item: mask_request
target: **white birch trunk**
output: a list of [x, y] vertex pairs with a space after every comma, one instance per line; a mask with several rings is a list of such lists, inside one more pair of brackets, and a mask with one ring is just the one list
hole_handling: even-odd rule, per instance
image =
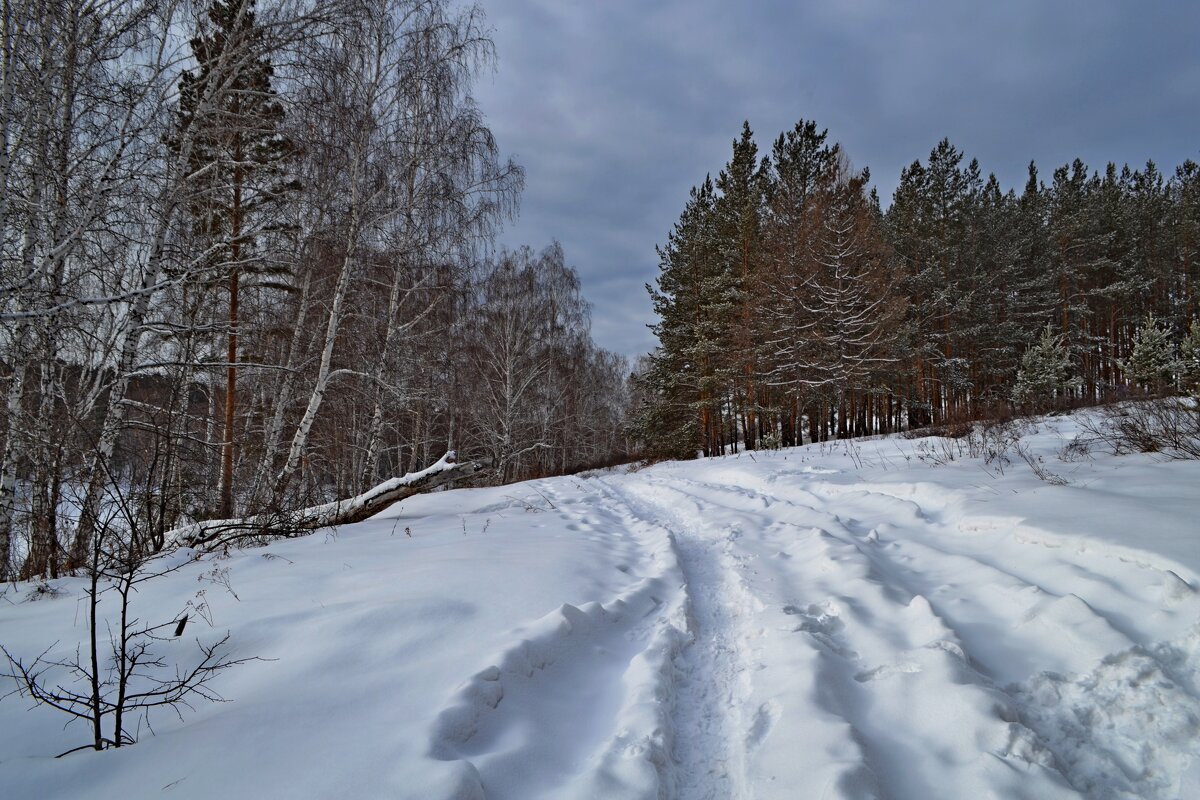
[[275, 498], [280, 499], [298, 468], [307, 443], [308, 437], [333, 375], [332, 360], [335, 343], [342, 318], [343, 306], [349, 288], [358, 230], [358, 221], [356, 213], [352, 218], [347, 238], [347, 249], [344, 256], [326, 324], [323, 348], [317, 375], [309, 402], [293, 437], [286, 461], [276, 479]]
[[456, 463], [454, 452], [449, 452], [433, 465], [423, 470], [386, 481], [355, 497], [303, 509], [292, 514], [262, 514], [242, 519], [202, 521], [165, 533], [167, 544], [208, 549], [216, 549], [237, 540], [265, 536], [295, 536], [321, 528], [363, 521], [379, 513], [395, 503], [413, 495], [430, 491], [451, 481], [477, 473], [481, 466], [474, 463]]

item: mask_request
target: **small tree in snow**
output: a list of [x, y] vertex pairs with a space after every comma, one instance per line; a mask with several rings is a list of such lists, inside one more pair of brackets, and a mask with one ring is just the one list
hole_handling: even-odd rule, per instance
[[1179, 364], [1179, 370], [1183, 388], [1194, 396], [1200, 399], [1200, 319], [1196, 319], [1191, 322], [1188, 334], [1181, 343], [1181, 358]]
[[1022, 357], [1013, 392], [1013, 399], [1019, 403], [1042, 406], [1063, 393], [1068, 386], [1068, 376], [1071, 364], [1069, 355], [1061, 337], [1053, 333], [1051, 327], [1047, 324], [1038, 342], [1026, 350]]
[[1131, 353], [1128, 359], [1121, 362], [1121, 367], [1125, 370], [1132, 381], [1159, 394], [1173, 382], [1175, 373], [1179, 365], [1174, 356], [1174, 347], [1169, 333], [1151, 313], [1146, 318], [1135, 334]]
[[[164, 614], [161, 608], [151, 609], [134, 602], [146, 583], [182, 570], [190, 561], [168, 557], [165, 551], [147, 552], [134, 497], [119, 495], [111, 499], [117, 509], [100, 522], [90, 543], [91, 549], [83, 595], [84, 602], [83, 639], [73, 648], [56, 642], [31, 659], [12, 652], [0, 642], [0, 689], [11, 681], [16, 690], [0, 694], [0, 699], [15, 695], [65, 714], [68, 722], [84, 723], [88, 729], [87, 742], [60, 755], [87, 749], [101, 750], [134, 744], [143, 731], [153, 732], [150, 715], [160, 710], [180, 717], [198, 701], [222, 702], [223, 698], [212, 686], [213, 678], [228, 668], [260, 659], [230, 655], [229, 632], [207, 644], [196, 638], [196, 651], [172, 643], [184, 635], [189, 615], [212, 621], [202, 590], [176, 614]], [[224, 571], [216, 568], [203, 578], [229, 587]]]

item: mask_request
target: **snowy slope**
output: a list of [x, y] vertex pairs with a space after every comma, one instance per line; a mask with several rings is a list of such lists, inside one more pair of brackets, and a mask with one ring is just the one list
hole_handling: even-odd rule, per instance
[[[168, 621], [202, 591], [213, 621], [176, 644], [182, 651], [230, 630], [237, 655], [267, 658], [220, 674], [215, 685], [229, 703], [200, 705], [182, 720], [162, 715], [134, 748], [50, 758], [86, 740], [86, 731], [15, 696], [0, 702], [0, 796], [7, 798], [251, 797], [532, 798], [1200, 798], [1200, 463], [1099, 453], [1065, 462], [1058, 455], [1075, 430], [1075, 419], [1045, 420], [1023, 440], [1066, 485], [1039, 480], [1023, 460], [986, 463], [946, 440], [888, 439], [809, 447], [413, 498], [370, 522], [193, 564], [141, 592], [138, 613]], [[71, 652], [82, 634], [81, 584], [63, 579], [56, 597], [27, 601], [28, 586], [9, 587], [0, 603], [0, 643], [17, 653]]]

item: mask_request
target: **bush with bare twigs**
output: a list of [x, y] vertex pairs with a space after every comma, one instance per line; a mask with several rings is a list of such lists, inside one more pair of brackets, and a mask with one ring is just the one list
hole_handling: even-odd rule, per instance
[[1082, 442], [1106, 444], [1115, 455], [1135, 452], [1158, 453], [1177, 459], [1200, 459], [1200, 404], [1185, 398], [1167, 398], [1167, 399], [1131, 402], [1101, 408], [1081, 418]]

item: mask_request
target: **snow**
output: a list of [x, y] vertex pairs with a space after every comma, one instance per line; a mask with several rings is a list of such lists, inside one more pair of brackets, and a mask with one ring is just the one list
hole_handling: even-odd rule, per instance
[[[1078, 418], [1043, 419], [1021, 439], [1066, 486], [1040, 480], [1021, 459], [984, 463], [953, 441], [882, 438], [411, 497], [373, 520], [218, 558], [208, 555], [141, 589], [134, 608], [145, 619], [162, 622], [204, 602], [212, 626], [198, 618], [168, 655], [180, 658], [229, 631], [233, 656], [266, 658], [221, 673], [213, 684], [227, 703], [199, 704], [182, 718], [158, 715], [133, 747], [52, 757], [87, 740], [87, 730], [13, 695], [0, 702], [0, 794], [16, 798], [240, 797], [555, 798], [1161, 798], [1200, 796], [1200, 462], [1100, 452], [1064, 461]], [[14, 584], [0, 601], [0, 643], [18, 654], [70, 654], [83, 634], [82, 581], [63, 578], [50, 595]], [[921, 459], [934, 448], [954, 459]]]

